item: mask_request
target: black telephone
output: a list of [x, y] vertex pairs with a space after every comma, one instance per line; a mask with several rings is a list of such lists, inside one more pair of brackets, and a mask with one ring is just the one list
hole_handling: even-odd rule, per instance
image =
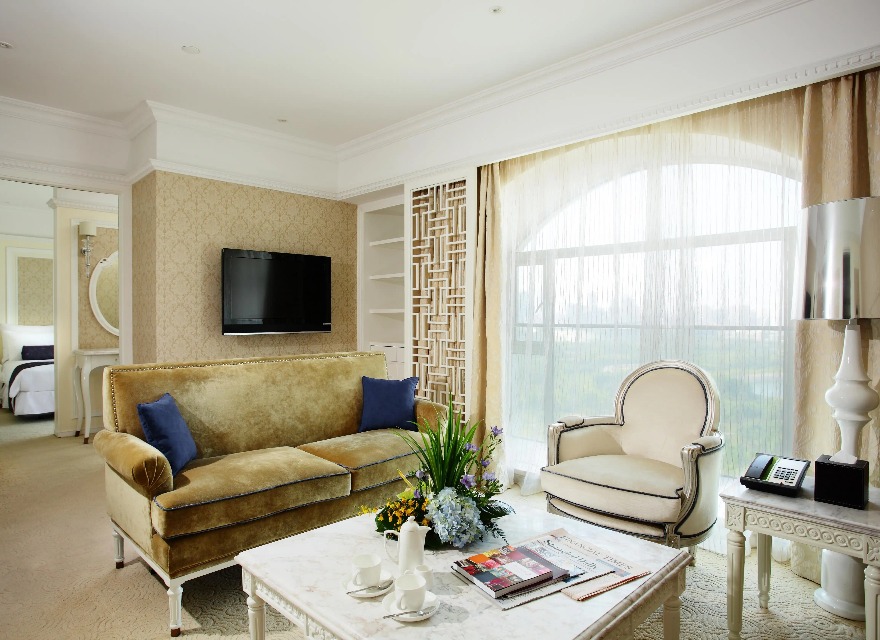
[[799, 489], [811, 461], [774, 456], [769, 454], [759, 453], [751, 464], [746, 472], [740, 479], [741, 484], [749, 488], [790, 496], [794, 496]]

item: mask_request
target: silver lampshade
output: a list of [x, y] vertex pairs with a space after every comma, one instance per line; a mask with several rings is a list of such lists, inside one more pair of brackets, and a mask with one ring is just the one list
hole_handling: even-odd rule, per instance
[[795, 279], [795, 296], [792, 313], [796, 319], [827, 319], [880, 318], [880, 196], [831, 202], [812, 206], [805, 210], [806, 224], [802, 227]]

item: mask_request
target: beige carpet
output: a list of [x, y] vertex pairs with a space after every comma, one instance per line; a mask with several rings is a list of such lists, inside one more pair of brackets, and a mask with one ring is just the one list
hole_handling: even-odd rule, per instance
[[[164, 639], [168, 637], [166, 588], [127, 548], [125, 568], [114, 570], [112, 541], [103, 505], [103, 466], [91, 447], [74, 438], [54, 438], [50, 422], [21, 422], [4, 410], [0, 412], [0, 638], [37, 640], [90, 639]], [[792, 574], [784, 565], [773, 564], [770, 611], [761, 613], [757, 606], [755, 555], [747, 559], [743, 638], [750, 640], [864, 638], [864, 627], [827, 614], [811, 602], [815, 585]], [[184, 638], [248, 638], [246, 606], [236, 567], [183, 584]], [[726, 566], [724, 558], [702, 551], [696, 568], [690, 569], [682, 610], [682, 639], [726, 639]], [[299, 631], [270, 609], [268, 638], [303, 638]], [[639, 628], [636, 637], [642, 640], [662, 638], [662, 625], [658, 612]], [[511, 496], [513, 504], [523, 498]]]

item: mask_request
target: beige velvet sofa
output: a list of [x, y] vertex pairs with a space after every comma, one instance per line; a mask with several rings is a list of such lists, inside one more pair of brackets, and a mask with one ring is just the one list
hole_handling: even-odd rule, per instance
[[[106, 462], [106, 499], [116, 545], [116, 567], [123, 568], [125, 539], [168, 586], [171, 636], [180, 634], [182, 582], [231, 565], [238, 552], [355, 515], [361, 506], [378, 506], [405, 487], [397, 471], [413, 472], [418, 461], [394, 428], [357, 433], [363, 404], [362, 377], [386, 378], [386, 362], [382, 353], [337, 353], [219, 361], [112, 366], [104, 370], [104, 430], [95, 435], [94, 447]], [[147, 443], [136, 410], [137, 404], [154, 401], [167, 392], [173, 396], [197, 446], [197, 457], [173, 478], [166, 456]], [[443, 406], [417, 399], [416, 416], [435, 424]]]

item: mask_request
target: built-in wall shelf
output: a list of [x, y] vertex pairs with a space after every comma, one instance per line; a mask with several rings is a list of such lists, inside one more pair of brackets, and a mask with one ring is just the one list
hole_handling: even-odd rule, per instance
[[386, 246], [391, 245], [400, 244], [404, 243], [405, 239], [404, 237], [394, 237], [396, 238], [391, 238], [369, 242], [369, 246], [371, 247]]
[[368, 276], [370, 280], [402, 280], [404, 277], [404, 272], [398, 273], [380, 274]]
[[386, 315], [391, 315], [404, 314], [405, 310], [402, 308], [388, 308], [386, 309], [369, 309], [369, 313], [373, 314]]
[[404, 347], [407, 267], [405, 258], [407, 244], [404, 220], [404, 201], [402, 193], [399, 197], [381, 201], [375, 205], [369, 204], [360, 205], [358, 209], [358, 349], [375, 349], [385, 350], [389, 376], [399, 378], [411, 368], [406, 360]]

